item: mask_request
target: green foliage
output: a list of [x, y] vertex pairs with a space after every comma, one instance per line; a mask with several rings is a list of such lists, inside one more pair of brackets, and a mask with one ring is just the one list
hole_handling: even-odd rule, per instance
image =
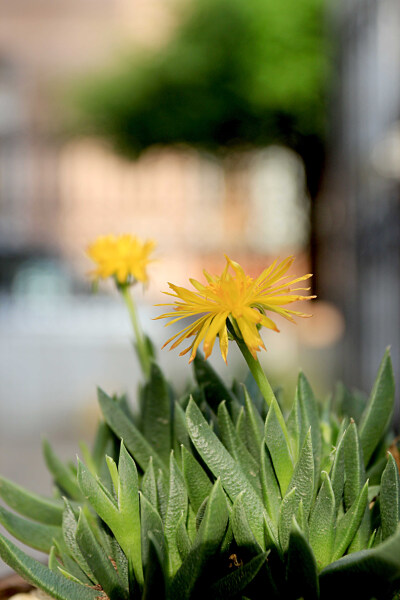
[[260, 146], [280, 142], [301, 151], [307, 140], [323, 138], [324, 132], [328, 45], [324, 22], [324, 1], [317, 0], [194, 0], [178, 18], [180, 25], [167, 44], [152, 52], [138, 52], [132, 57], [123, 59], [107, 74], [95, 76], [85, 82], [78, 96], [78, 106], [82, 114], [82, 123], [111, 141], [119, 151], [134, 156], [152, 145], [187, 144], [212, 151], [239, 146]]
[[[87, 466], [79, 460], [77, 469], [60, 461], [47, 442], [44, 446], [46, 461], [64, 501], [39, 497], [8, 481], [0, 479], [0, 496], [11, 510], [0, 506], [0, 523], [21, 542], [49, 553], [48, 568], [31, 558], [0, 534], [0, 555], [16, 571], [57, 600], [129, 600], [250, 599], [278, 598], [328, 600], [351, 593], [361, 600], [394, 598], [400, 591], [400, 476], [393, 456], [384, 452], [393, 403], [393, 376], [388, 352], [383, 359], [370, 399], [361, 403], [342, 387], [333, 405], [320, 407], [304, 374], [300, 374], [293, 405], [286, 419], [274, 398], [268, 411], [258, 397], [253, 403], [252, 392], [237, 385], [230, 391], [200, 357], [195, 362], [196, 384], [188, 401], [171, 400], [169, 388], [159, 368], [154, 364], [143, 396], [149, 402], [139, 415], [133, 415], [122, 400], [114, 399], [99, 390], [99, 400], [107, 426], [102, 422], [92, 450], [83, 448]], [[371, 487], [367, 475], [372, 472], [379, 481]], [[151, 422], [160, 414], [163, 418], [151, 431]]]

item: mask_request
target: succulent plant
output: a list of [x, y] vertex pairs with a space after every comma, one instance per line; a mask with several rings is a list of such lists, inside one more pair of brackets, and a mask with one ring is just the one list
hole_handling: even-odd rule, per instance
[[[0, 497], [9, 508], [0, 505], [0, 522], [17, 540], [48, 554], [48, 566], [36, 561], [0, 533], [0, 557], [25, 578], [56, 600], [195, 600], [200, 598], [246, 600], [277, 599], [332, 600], [338, 597], [390, 600], [400, 594], [400, 481], [397, 460], [399, 455], [390, 427], [394, 401], [394, 382], [389, 350], [385, 354], [369, 399], [340, 385], [330, 400], [319, 404], [305, 375], [300, 372], [294, 401], [286, 417], [256, 357], [263, 344], [259, 328], [278, 329], [264, 311], [272, 311], [292, 321], [292, 315], [308, 316], [281, 306], [312, 297], [292, 295], [290, 286], [311, 277], [307, 274], [288, 283], [286, 273], [293, 258], [271, 264], [255, 281], [230, 259], [221, 277], [206, 274], [207, 285], [191, 280], [196, 293], [171, 285], [175, 299], [172, 311], [161, 316], [177, 322], [189, 315], [199, 318], [169, 340], [175, 347], [193, 335], [195, 340], [183, 353], [190, 351], [196, 380], [189, 392], [178, 398], [155, 361], [152, 344], [140, 329], [129, 288], [139, 278], [146, 279], [149, 246], [127, 236], [105, 237], [95, 246], [96, 277], [113, 277], [128, 309], [136, 337], [136, 350], [146, 380], [139, 392], [139, 411], [133, 413], [125, 397], [112, 397], [98, 389], [98, 398], [103, 417], [92, 450], [81, 444], [82, 462], [64, 464], [46, 440], [43, 447], [45, 460], [55, 483], [54, 498], [38, 496], [0, 476]], [[236, 341], [250, 369], [244, 383], [227, 387], [197, 349], [202, 341], [206, 358], [211, 354], [217, 335], [226, 361], [229, 341]]]
[[386, 352], [369, 400], [340, 387], [330, 402], [319, 406], [304, 374], [300, 373], [293, 405], [285, 420], [276, 398], [268, 408], [250, 373], [244, 385], [228, 389], [209, 364], [198, 355], [194, 362], [196, 386], [177, 400], [157, 364], [152, 362], [150, 378], [141, 391], [141, 411], [133, 415], [125, 398], [112, 398], [99, 389], [98, 396], [104, 419], [100, 424], [92, 451], [82, 446], [84, 462], [78, 461], [78, 466], [61, 462], [47, 441], [44, 445], [44, 456], [57, 488], [56, 498], [42, 498], [5, 479], [0, 479], [0, 495], [10, 509], [0, 507], [0, 522], [18, 540], [49, 555], [48, 568], [26, 554], [5, 537], [0, 536], [0, 554], [7, 563], [29, 581], [57, 600], [152, 598], [183, 599], [208, 598], [320, 598], [324, 600], [356, 592], [356, 598], [393, 598], [400, 590], [400, 482], [398, 468], [392, 454], [386, 454], [394, 388], [390, 356]]

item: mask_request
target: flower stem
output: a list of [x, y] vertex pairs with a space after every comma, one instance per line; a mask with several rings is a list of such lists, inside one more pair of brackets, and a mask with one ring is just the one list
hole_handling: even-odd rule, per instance
[[269, 408], [275, 397], [274, 393], [270, 384], [258, 360], [253, 357], [250, 352], [244, 341], [237, 338], [236, 337], [236, 341], [240, 350], [241, 351], [246, 362]]
[[150, 359], [146, 342], [137, 317], [137, 313], [134, 301], [127, 285], [122, 286], [118, 286], [127, 307], [130, 318], [133, 328], [136, 340], [136, 347], [140, 363], [144, 374], [147, 378], [150, 373]]

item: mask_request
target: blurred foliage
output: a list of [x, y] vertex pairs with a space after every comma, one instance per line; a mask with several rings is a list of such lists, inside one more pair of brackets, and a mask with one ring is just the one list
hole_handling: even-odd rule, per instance
[[284, 143], [301, 153], [310, 141], [320, 143], [323, 138], [325, 115], [325, 91], [327, 80], [327, 47], [324, 26], [324, 0], [197, 0], [193, 0], [185, 7], [180, 25], [171, 39], [162, 48], [122, 59], [109, 73], [91, 77], [80, 89], [78, 102], [83, 123], [93, 131], [110, 140], [117, 150], [134, 157], [153, 144], [185, 144], [215, 152], [245, 146], [264, 146], [270, 143]]

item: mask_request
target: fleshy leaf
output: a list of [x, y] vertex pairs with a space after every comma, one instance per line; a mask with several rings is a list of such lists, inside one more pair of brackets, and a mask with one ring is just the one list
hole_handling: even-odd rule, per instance
[[360, 438], [365, 464], [367, 465], [374, 451], [382, 437], [390, 421], [394, 404], [394, 379], [392, 366], [389, 349], [387, 349], [382, 360], [369, 400], [362, 417], [359, 432]]

